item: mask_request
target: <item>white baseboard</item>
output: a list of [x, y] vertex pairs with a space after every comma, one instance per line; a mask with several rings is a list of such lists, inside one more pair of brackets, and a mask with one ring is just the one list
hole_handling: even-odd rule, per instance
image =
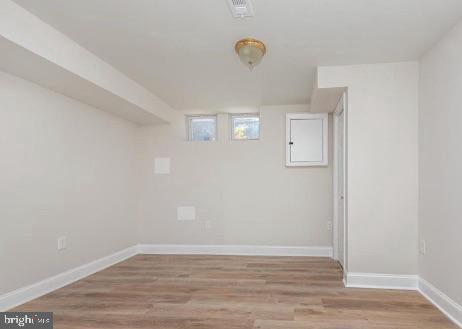
[[[141, 244], [123, 250], [105, 257], [46, 279], [36, 283], [0, 296], [0, 312], [10, 309], [46, 294], [90, 275], [138, 254], [160, 254], [223, 255], [248, 255], [271, 256], [300, 256], [323, 257], [332, 257], [332, 247], [300, 247], [278, 246], [250, 246], [228, 245], [169, 245]], [[416, 275], [399, 275], [368, 273], [350, 273], [346, 274], [344, 281], [345, 287], [358, 288], [393, 289], [408, 290], [417, 290], [457, 325], [462, 328], [462, 307], [442, 292], [428, 282]]]
[[387, 289], [412, 290], [417, 290], [418, 286], [418, 275], [398, 275], [388, 274], [366, 273], [354, 273], [350, 272], [346, 274], [346, 282], [345, 286], [349, 288], [364, 288]]
[[25, 287], [16, 290], [0, 296], [0, 311], [4, 311], [15, 307], [22, 304], [51, 292], [64, 286], [79, 280], [92, 274], [138, 254], [137, 246], [133, 246], [89, 263], [67, 271], [41, 281]]
[[204, 255], [241, 255], [264, 256], [300, 256], [323, 257], [332, 257], [333, 253], [332, 247], [308, 247], [286, 246], [261, 246], [239, 245], [173, 245], [165, 244], [161, 245], [153, 244], [141, 244], [137, 246], [140, 254], [181, 254]]
[[254, 255], [277, 256], [301, 256], [332, 257], [332, 247], [284, 247], [262, 246], [201, 245], [145, 245], [133, 246], [86, 264], [59, 274], [28, 286], [13, 291], [0, 296], [0, 311], [4, 311], [10, 309], [51, 292], [64, 286], [74, 282], [138, 254], [199, 254], [222, 255]]
[[428, 282], [416, 275], [397, 275], [368, 273], [347, 273], [344, 282], [346, 288], [363, 288], [384, 289], [417, 290], [451, 320], [462, 329], [462, 306], [458, 304], [449, 297]]
[[425, 297], [457, 325], [462, 329], [462, 306], [458, 304], [445, 294], [428, 282], [421, 278], [420, 277], [418, 288], [421, 294]]

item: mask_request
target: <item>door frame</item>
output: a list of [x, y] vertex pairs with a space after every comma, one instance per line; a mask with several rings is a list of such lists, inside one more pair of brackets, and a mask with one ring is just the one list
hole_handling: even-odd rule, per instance
[[[333, 258], [339, 261], [339, 222], [343, 220], [343, 261], [344, 273], [347, 273], [348, 261], [348, 245], [347, 241], [348, 233], [348, 208], [347, 210], [348, 201], [347, 189], [348, 183], [347, 169], [348, 163], [347, 161], [348, 147], [347, 133], [348, 127], [347, 92], [344, 92], [333, 114], [333, 137], [334, 141], [333, 154], [333, 212], [334, 216], [333, 223]], [[343, 111], [343, 170], [344, 184], [343, 193], [344, 197], [343, 202], [344, 215], [343, 218], [339, 218], [338, 209], [338, 201], [340, 197], [338, 190], [338, 172], [339, 168], [338, 149], [338, 124], [339, 116]]]

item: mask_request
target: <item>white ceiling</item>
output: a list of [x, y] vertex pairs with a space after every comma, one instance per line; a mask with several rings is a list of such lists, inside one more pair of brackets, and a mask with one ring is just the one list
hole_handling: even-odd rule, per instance
[[[226, 111], [232, 108], [266, 105], [307, 103], [313, 86], [315, 67], [319, 65], [338, 65], [401, 61], [418, 59], [445, 32], [452, 27], [462, 15], [462, 0], [254, 0], [256, 17], [241, 20], [232, 18], [225, 0], [14, 0], [19, 4], [149, 89], [176, 109], [194, 111]], [[252, 73], [242, 65], [234, 52], [234, 41], [247, 36], [258, 38], [266, 43], [268, 52], [262, 63]]]

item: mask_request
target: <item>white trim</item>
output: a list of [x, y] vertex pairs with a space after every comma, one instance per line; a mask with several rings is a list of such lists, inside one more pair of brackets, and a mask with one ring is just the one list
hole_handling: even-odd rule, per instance
[[338, 147], [338, 123], [339, 119], [337, 115], [334, 115], [333, 118], [333, 225], [332, 229], [333, 247], [333, 258], [339, 262], [339, 238], [338, 229], [339, 225], [338, 210], [338, 200], [339, 196], [338, 191]]
[[366, 273], [346, 273], [346, 282], [345, 286], [349, 288], [363, 288], [386, 289], [413, 290], [417, 290], [418, 286], [418, 279], [419, 279], [417, 275], [402, 275], [388, 274]]
[[418, 288], [419, 292], [441, 311], [443, 313], [457, 325], [462, 329], [462, 306], [458, 304], [453, 300], [424, 279], [420, 278]]
[[104, 269], [131, 257], [137, 254], [138, 250], [137, 246], [133, 246], [78, 267], [59, 274], [48, 278], [33, 284], [13, 291], [0, 296], [0, 311], [4, 311], [10, 309], [46, 294]]
[[[62, 273], [33, 284], [5, 294], [0, 296], [0, 311], [5, 311], [79, 280], [138, 254], [180, 254], [231, 255], [280, 256], [300, 256], [323, 257], [332, 257], [333, 247], [310, 247], [276, 246], [222, 245], [173, 245], [139, 244]], [[392, 289], [409, 290], [417, 290], [451, 320], [462, 329], [462, 307], [445, 294], [428, 282], [416, 275], [402, 275], [367, 273], [347, 273], [344, 282], [345, 287], [354, 288]]]
[[154, 244], [142, 244], [138, 246], [139, 253], [144, 254], [193, 254], [216, 255], [230, 255], [275, 256], [300, 256], [323, 257], [332, 257], [332, 247], [309, 247], [287, 246], [262, 246], [240, 245], [186, 245], [164, 244], [160, 245]]
[[462, 306], [457, 303], [448, 296], [428, 282], [416, 275], [397, 275], [387, 274], [365, 273], [347, 273], [344, 282], [345, 287], [350, 288], [362, 288], [385, 289], [414, 290], [418, 291], [430, 302], [459, 327], [462, 328]]
[[0, 295], [0, 311], [4, 311], [10, 309], [51, 292], [79, 280], [138, 254], [198, 254], [221, 255], [250, 255], [273, 256], [300, 256], [323, 257], [332, 257], [332, 247], [314, 247], [270, 246], [210, 245], [160, 245], [142, 244], [133, 246], [70, 270], [64, 272], [27, 286], [2, 295]]
[[[346, 129], [347, 122], [346, 93], [344, 92], [341, 97], [334, 112], [333, 119], [333, 191], [334, 195], [333, 202], [333, 228], [332, 232], [333, 236], [333, 257], [340, 262], [345, 272], [347, 272], [347, 243], [346, 245], [347, 236], [346, 232], [347, 228], [347, 202], [346, 204], [347, 196], [347, 172], [346, 168], [347, 164], [347, 127]], [[344, 183], [343, 186], [343, 219], [338, 218], [339, 201], [340, 197], [338, 190], [338, 164], [339, 160], [338, 153], [339, 146], [338, 139], [338, 127], [339, 117], [343, 114], [343, 174]], [[340, 220], [343, 221], [343, 255], [342, 259], [343, 263], [340, 261], [341, 259], [339, 252], [339, 226]]]

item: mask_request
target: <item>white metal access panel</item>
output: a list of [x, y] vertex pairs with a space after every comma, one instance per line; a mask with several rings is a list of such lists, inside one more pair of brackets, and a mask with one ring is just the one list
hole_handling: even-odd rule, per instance
[[286, 166], [328, 166], [328, 114], [293, 113], [289, 113], [286, 117]]

